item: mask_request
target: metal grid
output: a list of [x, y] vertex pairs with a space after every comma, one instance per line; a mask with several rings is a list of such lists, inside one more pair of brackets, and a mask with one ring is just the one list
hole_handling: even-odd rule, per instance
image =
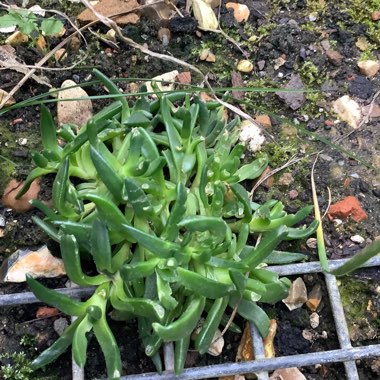
[[[251, 324], [252, 341], [255, 357], [255, 361], [222, 364], [185, 369], [181, 375], [176, 377], [173, 373], [174, 364], [173, 345], [168, 343], [164, 347], [164, 358], [165, 370], [162, 374], [152, 373], [124, 376], [122, 380], [135, 380], [139, 379], [148, 380], [194, 380], [241, 374], [255, 373], [259, 380], [268, 380], [269, 372], [279, 368], [300, 367], [321, 364], [328, 364], [340, 362], [344, 363], [347, 380], [360, 380], [355, 360], [380, 357], [380, 344], [352, 348], [341, 299], [335, 276], [328, 274], [324, 274], [340, 348], [335, 350], [265, 359], [264, 348], [262, 340], [256, 328]], [[269, 267], [269, 269], [281, 275], [297, 275], [322, 272], [319, 262], [295, 264]], [[13, 306], [40, 302], [31, 292], [26, 292], [7, 295], [0, 295], [0, 306]], [[94, 288], [90, 287], [57, 289], [61, 293], [79, 298], [91, 295]], [[72, 370], [73, 380], [84, 380], [84, 371], [77, 366], [73, 360]], [[373, 267], [380, 266], [380, 255], [367, 262], [363, 267]], [[347, 259], [329, 261], [329, 268], [334, 269], [345, 263]]]

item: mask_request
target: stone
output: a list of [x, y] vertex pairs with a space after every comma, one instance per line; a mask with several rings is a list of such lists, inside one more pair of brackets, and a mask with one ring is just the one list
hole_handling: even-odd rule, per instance
[[5, 44], [8, 44], [14, 47], [22, 44], [28, 42], [29, 38], [28, 36], [24, 34], [19, 31], [17, 31], [15, 32], [5, 40]]
[[308, 248], [312, 249], [316, 249], [317, 247], [317, 239], [315, 238], [309, 238], [308, 240], [307, 238], [306, 244]]
[[293, 189], [291, 190], [290, 190], [288, 194], [289, 198], [289, 199], [293, 200], [298, 198], [299, 194], [299, 192], [297, 190]]
[[364, 51], [368, 49], [369, 45], [368, 40], [364, 37], [359, 37], [355, 45], [360, 51]]
[[[302, 107], [306, 101], [305, 95], [302, 91], [298, 92], [292, 92], [282, 91], [280, 92], [276, 92], [276, 95], [285, 102], [285, 104], [289, 107], [294, 111]], [[300, 76], [296, 74], [292, 74], [291, 78], [285, 87], [285, 89], [292, 90], [304, 90], [304, 85]]]
[[350, 217], [355, 221], [359, 223], [369, 218], [366, 212], [365, 212], [357, 198], [354, 196], [349, 196], [341, 200], [334, 204], [329, 208], [328, 215], [331, 220], [334, 216], [335, 217], [343, 219], [346, 219]]
[[5, 189], [1, 200], [4, 206], [10, 208], [14, 211], [18, 213], [22, 213], [27, 211], [34, 207], [30, 204], [30, 200], [37, 199], [40, 189], [40, 180], [38, 179], [34, 180], [31, 184], [27, 192], [23, 196], [16, 200], [16, 195], [21, 189], [25, 182], [19, 182], [13, 178], [7, 185]]
[[265, 66], [266, 62], [265, 60], [261, 60], [257, 62], [257, 66], [259, 70], [263, 70]]
[[161, 41], [163, 46], [168, 46], [171, 38], [171, 31], [167, 28], [160, 28], [158, 32], [158, 37], [160, 41]]
[[185, 71], [187, 72], [181, 72], [178, 74], [176, 79], [179, 83], [184, 84], [190, 84], [191, 82], [191, 72], [189, 71]]
[[377, 21], [380, 20], [380, 10], [372, 12], [371, 17], [373, 21]]
[[278, 184], [282, 186], [289, 186], [294, 182], [294, 178], [292, 177], [291, 173], [286, 173], [282, 174], [278, 181]]
[[315, 312], [318, 308], [321, 302], [322, 298], [322, 290], [320, 284], [315, 284], [308, 296], [308, 300], [306, 301], [306, 305], [310, 311]]
[[326, 49], [326, 55], [330, 63], [331, 63], [336, 66], [338, 66], [341, 64], [344, 57], [345, 56], [341, 55], [338, 51], [332, 49], [328, 49], [327, 51]]
[[215, 56], [211, 51], [209, 48], [205, 48], [207, 49], [203, 49], [200, 54], [199, 57], [200, 60], [210, 62], [214, 62], [216, 61], [216, 57]]
[[[2, 89], [0, 89], [0, 104], [1, 104], [3, 99], [4, 99], [8, 96], [8, 92]], [[5, 107], [12, 105], [16, 103], [15, 99], [12, 97], [10, 97], [4, 104]]]
[[58, 62], [62, 62], [66, 60], [68, 56], [65, 48], [61, 48], [56, 51], [54, 55], [56, 61]]
[[[172, 7], [166, 2], [158, 2], [155, 0], [143, 0], [139, 3], [145, 7], [141, 9], [141, 13], [148, 19], [153, 22], [159, 24], [167, 24], [168, 21], [175, 13]], [[175, 5], [178, 1], [174, 0], [172, 4]]]
[[360, 244], [364, 243], [365, 239], [362, 236], [358, 235], [354, 235], [350, 237], [350, 240], [356, 243]]
[[[139, 21], [139, 17], [136, 13], [130, 12], [133, 9], [139, 7], [139, 3], [135, 0], [100, 0], [94, 7], [95, 10], [104, 16], [108, 16], [116, 14], [124, 14], [113, 19], [117, 24], [122, 25], [131, 24], [135, 24]], [[98, 19], [95, 15], [90, 9], [86, 9], [81, 13], [77, 16], [77, 20], [82, 23], [92, 22], [98, 20]]]
[[[274, 183], [274, 179], [273, 175], [272, 175], [267, 178], [263, 183], [262, 181], [262, 186], [268, 189], [272, 187]], [[271, 172], [271, 168], [268, 166], [263, 172], [259, 178], [258, 182], [259, 181], [261, 181], [261, 179], [265, 177]]]
[[43, 35], [40, 35], [37, 40], [36, 43], [36, 47], [38, 51], [42, 54], [45, 54], [47, 50], [47, 44], [46, 40]]
[[314, 329], [315, 329], [319, 326], [320, 322], [320, 318], [318, 313], [314, 312], [310, 315], [310, 326]]
[[283, 56], [285, 55], [281, 56], [275, 59], [274, 64], [274, 69], [277, 70], [287, 62], [285, 56]]
[[68, 327], [68, 323], [67, 319], [62, 317], [63, 318], [59, 318], [54, 321], [53, 326], [54, 329], [60, 337], [64, 332], [67, 327]]
[[70, 49], [75, 52], [79, 51], [79, 50], [81, 43], [80, 39], [76, 36], [73, 36], [70, 40], [68, 44]]
[[296, 367], [292, 367], [290, 368], [278, 369], [274, 371], [272, 375], [270, 376], [269, 380], [307, 380], [305, 376]]
[[60, 311], [56, 308], [44, 306], [37, 308], [36, 317], [38, 319], [43, 318], [47, 318], [59, 315], [60, 313]]
[[53, 256], [50, 252], [46, 245], [44, 245], [35, 251], [28, 249], [19, 249], [9, 256], [3, 263], [0, 269], [0, 282], [26, 282], [26, 274], [28, 274], [34, 278], [52, 278], [64, 275], [66, 274], [63, 262], [62, 260]]
[[358, 103], [352, 99], [347, 95], [339, 98], [333, 102], [333, 109], [340, 119], [344, 121], [353, 128], [355, 129], [357, 128], [362, 116], [360, 107]]
[[[173, 70], [173, 71], [162, 74], [153, 78], [151, 82], [146, 82], [147, 91], [150, 92], [154, 92], [154, 90], [151, 83], [155, 83], [159, 91], [170, 91], [174, 90], [175, 86], [175, 81], [179, 73], [177, 70]], [[154, 81], [159, 81], [157, 82]], [[154, 97], [156, 96], [155, 94]]]
[[368, 115], [373, 118], [375, 118], [380, 117], [380, 107], [378, 104], [374, 104], [371, 106], [372, 105], [368, 105], [361, 108], [363, 115]]
[[269, 115], [264, 114], [262, 115], [258, 115], [255, 117], [255, 121], [262, 126], [266, 128], [271, 128], [272, 126], [271, 120], [269, 116]]
[[226, 4], [226, 8], [229, 9], [233, 9], [234, 15], [235, 20], [239, 23], [245, 22], [249, 19], [250, 13], [250, 11], [247, 5], [235, 3], [233, 2], [229, 2], [227, 3]]
[[245, 145], [247, 150], [251, 152], [256, 152], [260, 150], [262, 145], [265, 141], [265, 137], [264, 137], [260, 128], [248, 120], [244, 120], [239, 127], [240, 131], [239, 136], [239, 140]]
[[[245, 87], [245, 84], [240, 73], [236, 71], [231, 71], [231, 83], [233, 87]], [[232, 94], [234, 98], [241, 100], [243, 100], [245, 97], [245, 92], [240, 90], [232, 90]]]
[[240, 60], [237, 65], [236, 67], [238, 71], [246, 73], [250, 73], [252, 71], [254, 67], [252, 63], [248, 60]]
[[[87, 98], [88, 96], [87, 92], [76, 84], [73, 80], [65, 80], [61, 86], [62, 91], [60, 91], [58, 95], [57, 112], [57, 117], [58, 125], [72, 123], [80, 128], [87, 123], [87, 122], [93, 115], [93, 111], [91, 99], [65, 101], [65, 99], [78, 98]], [[71, 88], [67, 87], [78, 86]]]
[[202, 0], [192, 0], [192, 5], [194, 17], [198, 22], [198, 28], [207, 31], [213, 31], [218, 29], [219, 25], [216, 15], [212, 9], [211, 5]]
[[299, 277], [294, 281], [293, 281], [291, 285], [289, 290], [289, 294], [287, 298], [282, 300], [282, 301], [287, 307], [290, 311], [294, 310], [301, 307], [308, 299], [307, 294], [307, 290], [304, 282], [301, 277]]
[[380, 68], [380, 65], [378, 61], [370, 60], [364, 60], [366, 61], [362, 61], [358, 62], [358, 66], [361, 73], [367, 77], [369, 77], [370, 78], [375, 76], [378, 72]]

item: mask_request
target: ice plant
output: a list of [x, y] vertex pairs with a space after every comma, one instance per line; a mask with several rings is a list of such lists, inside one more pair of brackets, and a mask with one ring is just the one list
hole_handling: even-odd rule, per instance
[[[262, 267], [265, 262], [290, 262], [304, 256], [274, 250], [282, 240], [305, 238], [315, 231], [318, 223], [314, 222], [308, 227], [295, 228], [312, 210], [307, 206], [294, 215], [287, 215], [281, 202], [270, 200], [262, 205], [252, 202], [241, 181], [256, 179], [268, 165], [268, 159], [264, 154], [249, 162], [242, 162], [243, 146], [238, 143], [238, 118], [226, 123], [222, 107], [217, 103], [204, 103], [196, 96], [174, 93], [150, 101], [147, 96], [140, 97], [131, 108], [123, 97], [116, 101], [96, 115], [78, 132], [70, 126], [63, 126], [58, 134], [66, 143], [59, 145], [53, 120], [46, 108], [42, 108], [41, 128], [44, 150], [33, 155], [37, 166], [30, 174], [20, 196], [37, 176], [56, 172], [53, 188], [52, 209], [37, 201], [33, 203], [47, 215], [45, 219], [34, 219], [51, 238], [59, 242], [68, 277], [76, 284], [96, 286], [93, 296], [83, 303], [46, 288], [33, 279], [28, 277], [28, 284], [39, 299], [77, 318], [54, 344], [33, 361], [33, 367], [38, 368], [51, 362], [71, 345], [75, 361], [83, 367], [86, 361], [87, 333], [92, 331], [104, 354], [109, 379], [117, 379], [122, 372], [120, 353], [107, 321], [107, 314], [118, 320], [137, 318], [140, 336], [147, 353], [161, 372], [160, 348], [164, 342], [173, 341], [175, 345], [175, 372], [180, 373], [184, 366], [187, 350], [191, 344], [201, 353], [206, 353], [220, 324], [225, 324], [232, 309], [237, 307], [237, 313], [255, 324], [264, 338], [268, 333], [269, 319], [257, 302], [274, 303], [286, 297], [290, 281]], [[117, 87], [99, 71], [94, 72], [113, 96], [119, 94]], [[193, 344], [190, 337], [202, 316], [205, 321]]]

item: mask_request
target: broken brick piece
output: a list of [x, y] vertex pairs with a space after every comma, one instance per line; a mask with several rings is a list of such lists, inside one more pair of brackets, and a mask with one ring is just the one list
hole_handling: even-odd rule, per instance
[[56, 316], [60, 313], [58, 309], [50, 307], [44, 306], [40, 307], [39, 307], [36, 313], [36, 318], [46, 318]]
[[350, 217], [355, 221], [359, 223], [369, 218], [366, 212], [365, 212], [357, 198], [353, 196], [349, 196], [331, 206], [328, 213], [330, 217], [336, 217], [342, 219], [346, 219]]

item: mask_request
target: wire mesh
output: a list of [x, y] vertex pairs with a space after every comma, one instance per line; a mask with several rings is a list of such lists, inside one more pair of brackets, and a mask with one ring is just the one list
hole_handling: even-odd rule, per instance
[[[123, 376], [122, 380], [133, 380], [137, 379], [150, 380], [195, 380], [242, 374], [256, 374], [258, 380], [268, 380], [269, 372], [279, 368], [300, 367], [321, 364], [344, 362], [347, 380], [360, 380], [355, 360], [380, 357], [380, 344], [352, 348], [350, 340], [342, 303], [335, 276], [328, 274], [324, 274], [327, 289], [340, 347], [339, 349], [312, 353], [279, 357], [269, 359], [265, 358], [263, 342], [255, 326], [251, 325], [252, 342], [255, 355], [255, 361], [228, 363], [185, 369], [181, 376], [175, 376], [173, 372], [174, 356], [172, 344], [165, 344], [164, 349], [164, 356], [165, 370], [163, 374], [151, 373]], [[311, 262], [270, 267], [269, 269], [281, 275], [298, 275], [322, 272], [319, 262]], [[0, 307], [28, 304], [40, 302], [31, 292], [0, 295]], [[79, 287], [73, 288], [55, 289], [59, 292], [77, 298], [85, 298], [91, 295], [94, 287]], [[73, 362], [72, 367], [73, 380], [84, 380], [84, 371]], [[368, 261], [363, 267], [373, 267], [380, 266], [380, 257], [375, 257]], [[334, 269], [345, 263], [347, 259], [329, 261], [329, 268]]]

